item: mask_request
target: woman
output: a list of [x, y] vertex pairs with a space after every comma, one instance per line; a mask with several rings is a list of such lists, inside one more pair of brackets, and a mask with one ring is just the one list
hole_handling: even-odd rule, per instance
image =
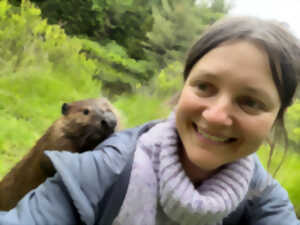
[[[207, 30], [191, 49], [186, 62], [184, 73], [185, 82], [175, 111], [165, 121], [158, 121], [116, 134], [96, 148], [99, 150], [82, 154], [62, 153], [48, 153], [58, 172], [55, 177], [50, 179], [24, 197], [15, 209], [0, 214], [0, 224], [78, 224], [81, 220], [84, 224], [161, 225], [206, 225], [233, 224], [266, 225], [270, 224], [283, 225], [299, 225], [300, 221], [296, 217], [286, 191], [274, 180], [270, 178], [259, 162], [255, 154], [261, 144], [271, 137], [277, 138], [281, 133], [285, 134], [283, 117], [287, 107], [291, 105], [296, 87], [296, 76], [299, 72], [297, 65], [299, 58], [298, 41], [278, 24], [254, 18], [233, 18], [220, 21]], [[130, 180], [127, 172], [132, 165]]]

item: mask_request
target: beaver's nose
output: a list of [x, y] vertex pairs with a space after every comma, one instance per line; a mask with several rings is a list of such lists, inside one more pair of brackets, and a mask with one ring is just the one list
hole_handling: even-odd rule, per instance
[[116, 128], [117, 123], [117, 119], [115, 115], [111, 112], [105, 112], [102, 120], [101, 121], [101, 126], [106, 128], [112, 131]]

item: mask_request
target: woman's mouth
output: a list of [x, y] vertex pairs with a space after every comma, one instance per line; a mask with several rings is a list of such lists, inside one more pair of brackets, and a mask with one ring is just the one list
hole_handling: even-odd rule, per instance
[[217, 136], [210, 134], [209, 134], [202, 129], [200, 128], [195, 124], [194, 123], [194, 127], [197, 132], [203, 137], [208, 140], [216, 143], [229, 143], [233, 142], [237, 140], [237, 138], [231, 137], [223, 137]]

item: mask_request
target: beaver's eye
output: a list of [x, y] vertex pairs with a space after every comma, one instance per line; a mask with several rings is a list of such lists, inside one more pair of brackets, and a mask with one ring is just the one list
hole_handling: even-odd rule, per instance
[[84, 115], [88, 115], [90, 111], [88, 109], [84, 109], [83, 113]]

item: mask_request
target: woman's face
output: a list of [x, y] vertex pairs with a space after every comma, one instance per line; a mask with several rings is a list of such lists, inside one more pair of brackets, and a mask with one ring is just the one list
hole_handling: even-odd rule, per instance
[[212, 171], [227, 163], [232, 162], [248, 155], [256, 151], [268, 135], [275, 120], [280, 107], [280, 99], [271, 73], [267, 55], [263, 49], [259, 46], [247, 41], [235, 41], [233, 42], [226, 42], [210, 51], [205, 55], [195, 64], [188, 77], [183, 88], [177, 107], [176, 114], [176, 124], [184, 149], [183, 157], [187, 160], [183, 160], [183, 164], [191, 164], [204, 171]]

